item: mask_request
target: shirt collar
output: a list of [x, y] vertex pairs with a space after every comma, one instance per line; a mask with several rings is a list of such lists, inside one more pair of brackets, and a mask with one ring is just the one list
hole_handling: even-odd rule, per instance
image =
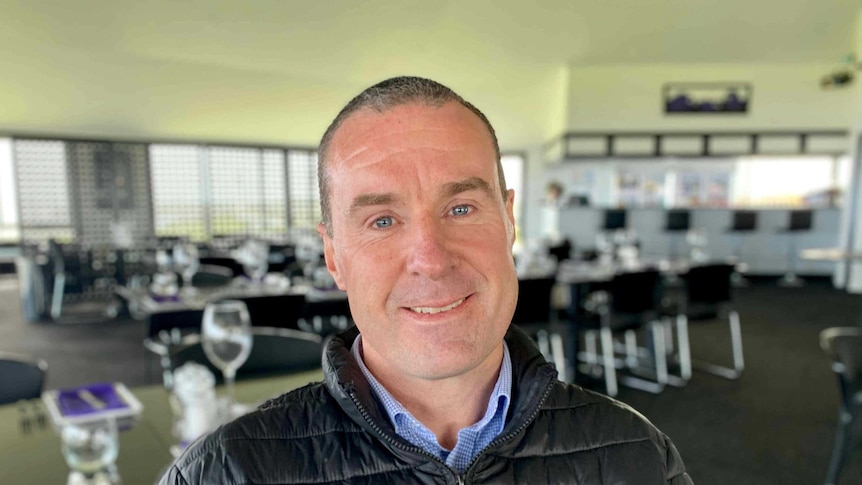
[[[386, 411], [398, 435], [405, 436], [405, 426], [424, 426], [376, 379], [364, 363], [362, 355], [362, 335], [359, 333], [352, 346], [351, 351], [363, 374]], [[508, 346], [504, 339], [503, 344], [504, 353], [499, 374], [493, 390], [490, 396], [484, 416], [471, 427], [480, 428], [489, 424], [495, 416], [501, 413], [506, 417], [511, 400], [512, 374], [512, 365]], [[500, 433], [505, 422], [504, 418], [499, 424], [500, 429], [496, 430], [496, 434]]]

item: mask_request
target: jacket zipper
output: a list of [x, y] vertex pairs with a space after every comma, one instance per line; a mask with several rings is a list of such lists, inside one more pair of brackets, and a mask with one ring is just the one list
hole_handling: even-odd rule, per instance
[[485, 455], [487, 450], [500, 445], [512, 439], [519, 434], [535, 419], [548, 396], [553, 386], [553, 380], [546, 387], [531, 415], [515, 430], [505, 436], [497, 438], [482, 450], [470, 461], [463, 474], [458, 473], [436, 456], [419, 447], [406, 445], [400, 442], [395, 440], [387, 434], [371, 419], [366, 410], [356, 396], [354, 390], [347, 393], [353, 403], [357, 408], [364, 419], [380, 438], [390, 445], [403, 451], [410, 452], [426, 456], [434, 461], [441, 464], [455, 476], [457, 485], [463, 485], [467, 483], [466, 477], [479, 459]]
[[372, 420], [364, 407], [356, 396], [354, 391], [349, 391], [348, 395], [353, 403], [357, 408], [364, 419], [380, 438], [390, 445], [403, 451], [410, 452], [425, 456], [438, 463], [448, 470], [455, 476], [458, 485], [462, 485], [465, 483], [460, 475], [437, 456], [428, 452], [421, 448], [414, 446], [406, 445], [394, 439], [386, 433]]
[[489, 449], [501, 445], [510, 440], [522, 432], [525, 428], [531, 424], [538, 414], [542, 406], [549, 395], [554, 384], [552, 380], [545, 388], [538, 402], [529, 418], [522, 423], [518, 428], [505, 436], [496, 438], [484, 448], [470, 461], [463, 474], [458, 476], [459, 484], [467, 483], [467, 477], [476, 463], [484, 456]]

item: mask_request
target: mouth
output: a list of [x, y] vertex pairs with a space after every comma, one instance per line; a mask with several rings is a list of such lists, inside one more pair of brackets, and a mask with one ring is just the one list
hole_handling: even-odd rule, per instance
[[447, 312], [452, 310], [456, 308], [462, 304], [465, 300], [465, 298], [462, 298], [448, 305], [441, 307], [408, 307], [412, 312], [422, 314], [435, 314]]

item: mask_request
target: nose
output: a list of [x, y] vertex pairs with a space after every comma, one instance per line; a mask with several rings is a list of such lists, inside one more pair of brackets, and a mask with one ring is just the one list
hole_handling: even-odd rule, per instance
[[455, 266], [456, 258], [450, 249], [451, 238], [447, 238], [446, 230], [444, 223], [431, 217], [428, 217], [416, 222], [411, 229], [412, 235], [409, 239], [411, 244], [408, 248], [407, 270], [412, 274], [433, 279], [438, 279], [444, 276], [446, 272]]

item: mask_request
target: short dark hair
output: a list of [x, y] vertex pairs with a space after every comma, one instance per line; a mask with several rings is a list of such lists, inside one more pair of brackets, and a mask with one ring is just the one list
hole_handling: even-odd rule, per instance
[[329, 145], [336, 132], [343, 122], [356, 112], [366, 108], [382, 113], [391, 108], [411, 103], [420, 103], [438, 108], [448, 102], [455, 102], [467, 108], [481, 120], [488, 130], [495, 153], [498, 176], [504, 203], [507, 188], [500, 158], [500, 150], [495, 131], [486, 116], [477, 108], [449, 88], [433, 80], [411, 76], [401, 76], [388, 79], [367, 88], [349, 102], [338, 114], [322, 136], [318, 151], [318, 180], [322, 219], [328, 235], [332, 236], [329, 184], [327, 170]]

